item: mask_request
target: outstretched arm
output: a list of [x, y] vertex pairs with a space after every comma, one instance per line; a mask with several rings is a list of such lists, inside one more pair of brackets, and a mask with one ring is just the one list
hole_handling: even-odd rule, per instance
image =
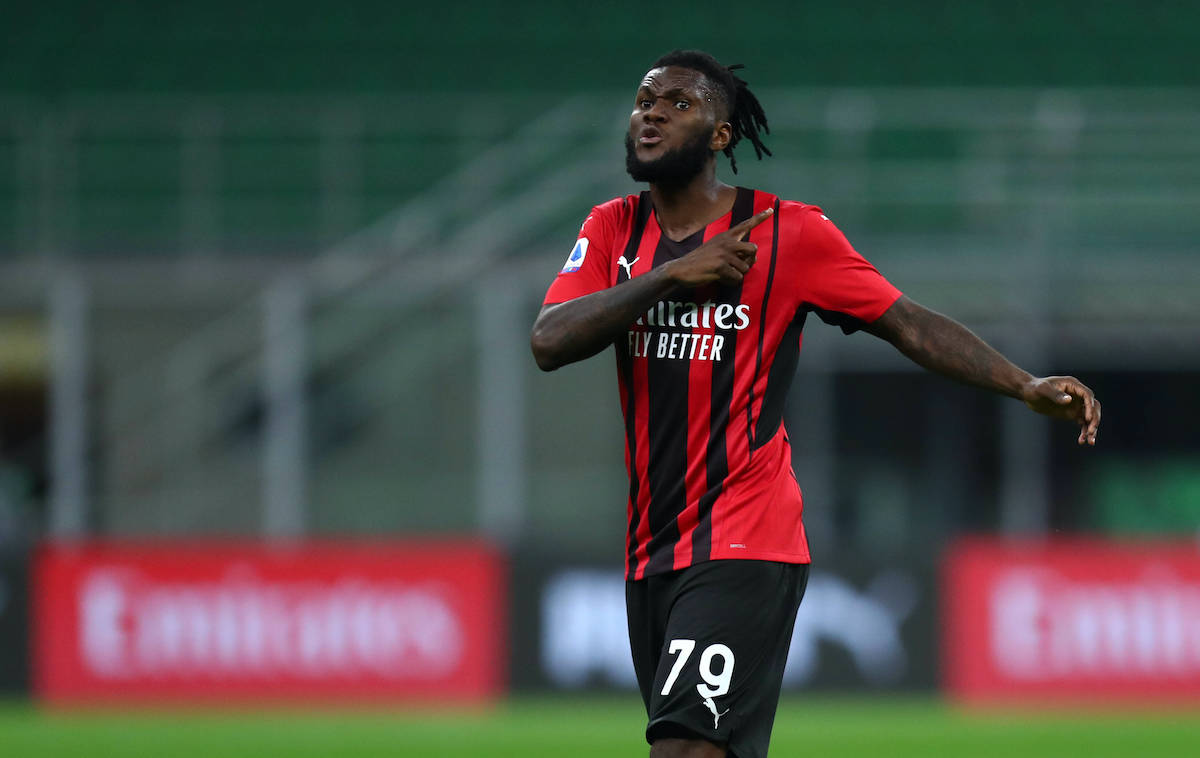
[[531, 348], [538, 366], [546, 372], [599, 353], [658, 301], [676, 289], [695, 287], [714, 282], [737, 284], [754, 263], [757, 245], [742, 240], [750, 230], [773, 214], [773, 208], [768, 208], [709, 240], [685, 256], [652, 269], [648, 272], [615, 286], [561, 303], [543, 306], [531, 332]]
[[1037, 378], [1013, 364], [997, 351], [956, 321], [926, 308], [902, 296], [878, 319], [865, 327], [866, 331], [886, 340], [919, 365], [958, 381], [1022, 400], [1033, 410], [1052, 417], [1074, 421], [1080, 425], [1079, 444], [1094, 445], [1101, 414], [1100, 404], [1090, 389], [1074, 377], [1053, 377]]

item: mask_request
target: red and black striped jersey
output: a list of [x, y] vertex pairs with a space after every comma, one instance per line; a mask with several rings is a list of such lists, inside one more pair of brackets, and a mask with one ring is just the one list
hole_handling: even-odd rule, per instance
[[710, 560], [735, 558], [807, 563], [810, 559], [802, 518], [802, 495], [791, 466], [791, 449], [782, 421], [784, 402], [797, 365], [806, 315], [813, 312], [848, 331], [878, 318], [901, 294], [858, 253], [819, 208], [739, 187], [731, 212], [684, 240], [674, 241], [661, 234], [648, 193], [615, 199], [592, 209], [567, 262], [546, 293], [545, 304], [561, 303], [616, 285], [682, 255], [756, 213], [773, 206], [775, 214], [749, 232], [748, 240], [758, 245], [757, 261], [738, 286], [712, 285], [678, 291], [654, 305], [615, 341], [629, 480], [626, 574], [632, 580]]

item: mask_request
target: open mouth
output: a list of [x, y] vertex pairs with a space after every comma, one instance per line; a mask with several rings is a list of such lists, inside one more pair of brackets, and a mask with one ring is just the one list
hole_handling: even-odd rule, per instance
[[642, 146], [651, 146], [659, 144], [663, 141], [663, 135], [656, 129], [644, 129], [639, 135], [638, 140], [638, 144]]

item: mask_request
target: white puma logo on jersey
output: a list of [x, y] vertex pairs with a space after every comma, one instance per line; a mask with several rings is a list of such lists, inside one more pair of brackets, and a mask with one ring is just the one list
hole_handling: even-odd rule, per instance
[[632, 278], [631, 268], [640, 258], [640, 256], [632, 260], [627, 262], [625, 256], [623, 255], [618, 258], [618, 265], [624, 267], [626, 272], [627, 278]]
[[714, 730], [718, 728], [719, 724], [719, 719], [720, 717], [729, 713], [730, 709], [727, 709], [722, 712], [718, 712], [714, 700], [710, 697], [705, 697], [703, 701], [705, 705], [714, 715]]

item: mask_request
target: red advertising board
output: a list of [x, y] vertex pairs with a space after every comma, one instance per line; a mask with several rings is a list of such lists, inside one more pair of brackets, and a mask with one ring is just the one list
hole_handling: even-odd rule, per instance
[[966, 540], [952, 547], [943, 566], [944, 640], [944, 678], [949, 693], [967, 701], [1037, 700], [1151, 702], [1170, 700], [1200, 700], [1200, 551], [1195, 544], [1179, 542], [1113, 542], [1092, 540], [1012, 541]]
[[52, 702], [195, 702], [245, 699], [334, 701], [386, 699], [482, 700], [503, 690], [507, 647], [503, 563], [496, 551], [477, 541], [309, 542], [285, 545], [215, 541], [163, 541], [159, 542], [93, 542], [43, 545], [35, 556], [33, 584], [33, 682], [37, 696]]

